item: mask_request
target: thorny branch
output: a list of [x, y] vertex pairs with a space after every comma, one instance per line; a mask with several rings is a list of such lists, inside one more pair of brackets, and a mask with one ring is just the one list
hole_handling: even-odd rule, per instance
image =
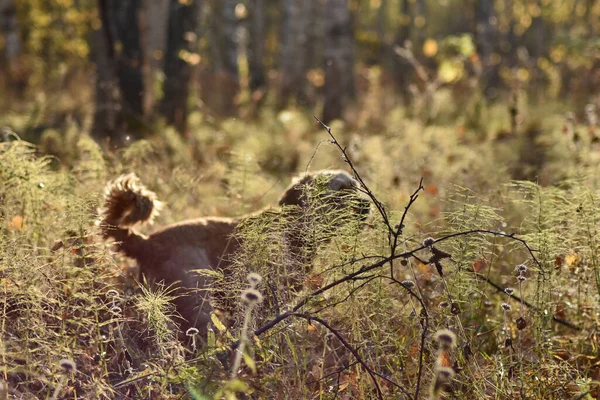
[[390, 232], [393, 234], [394, 230], [390, 223], [387, 213], [384, 206], [376, 197], [366, 184], [350, 159], [346, 151], [346, 148], [340, 144], [332, 133], [331, 128], [324, 123], [317, 117], [315, 116], [316, 121], [325, 129], [331, 138], [332, 143], [339, 149], [343, 156], [344, 160], [352, 170], [354, 177], [359, 183], [365, 194], [369, 197], [376, 207], [384, 222]]
[[[375, 386], [379, 398], [383, 400], [383, 394], [375, 373], [362, 358], [356, 349], [349, 344], [342, 335], [325, 320], [316, 316], [304, 313], [293, 313], [292, 316], [293, 316], [305, 319], [310, 323], [311, 321], [315, 321], [324, 326], [330, 332], [339, 339], [343, 346], [351, 352], [356, 359], [363, 367], [367, 372], [371, 378]], [[406, 395], [411, 396], [403, 387], [393, 382], [392, 383], [401, 389]]]
[[[388, 257], [365, 257], [359, 260], [352, 260], [351, 263], [363, 261], [369, 258], [379, 258], [379, 260], [362, 266], [357, 270], [342, 277], [314, 291], [303, 298], [294, 306], [286, 312], [279, 314], [253, 332], [257, 336], [264, 334], [289, 317], [297, 317], [318, 322], [324, 326], [337, 337], [367, 371], [374, 383], [378, 394], [381, 399], [381, 389], [374, 376], [381, 377], [400, 389], [405, 395], [418, 399], [421, 389], [425, 343], [429, 327], [429, 316], [423, 299], [403, 283], [397, 280], [393, 274], [393, 261], [397, 259], [407, 259], [412, 257], [424, 263], [430, 263], [421, 259], [417, 254], [421, 251], [433, 248], [433, 245], [453, 238], [478, 234], [502, 237], [519, 242], [526, 250], [544, 278], [546, 277], [544, 268], [535, 255], [536, 250], [532, 249], [525, 240], [518, 237], [513, 233], [509, 234], [485, 229], [476, 229], [452, 233], [438, 238], [428, 245], [422, 245], [408, 251], [397, 253], [398, 241], [403, 232], [404, 224], [410, 208], [418, 198], [420, 192], [423, 188], [423, 179], [420, 180], [418, 188], [411, 194], [400, 221], [396, 226], [392, 227], [384, 205], [380, 202], [365, 183], [354, 165], [347, 155], [345, 148], [341, 146], [327, 125], [315, 117], [331, 138], [333, 144], [339, 149], [361, 187], [362, 191], [371, 199], [388, 230], [391, 251]], [[413, 297], [421, 304], [421, 321], [422, 329], [419, 354], [419, 364], [414, 396], [409, 391], [370, 368], [362, 359], [356, 350], [332, 327], [324, 320], [316, 315], [298, 312], [313, 299], [330, 290], [345, 283], [363, 279], [367, 279], [359, 288], [372, 280], [373, 276], [363, 276], [370, 272], [390, 264], [390, 276], [376, 275], [384, 279], [388, 279], [404, 288]], [[555, 321], [571, 328], [578, 329], [572, 324], [554, 317]], [[487, 283], [499, 290], [503, 290], [501, 286], [484, 277]], [[446, 258], [451, 255], [444, 253]], [[512, 297], [520, 301], [516, 296]], [[532, 306], [524, 302], [528, 306]]]

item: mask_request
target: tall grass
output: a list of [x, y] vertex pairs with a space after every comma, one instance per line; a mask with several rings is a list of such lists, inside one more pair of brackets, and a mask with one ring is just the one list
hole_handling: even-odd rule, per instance
[[[75, 130], [45, 132], [38, 147], [14, 137], [0, 144], [0, 338], [0, 381], [5, 391], [22, 398], [171, 398], [181, 395], [202, 398], [246, 396], [268, 398], [372, 398], [378, 392], [365, 366], [378, 373], [379, 390], [384, 398], [403, 398], [421, 383], [420, 399], [432, 395], [442, 398], [592, 398], [598, 389], [597, 332], [600, 288], [598, 168], [597, 143], [587, 138], [573, 144], [562, 132], [562, 116], [549, 116], [530, 134], [525, 130], [500, 138], [493, 132], [432, 123], [428, 127], [393, 111], [375, 132], [364, 131], [334, 130], [394, 224], [399, 222], [410, 195], [424, 176], [424, 190], [409, 211], [397, 251], [418, 249], [427, 237], [438, 239], [457, 232], [478, 231], [444, 240], [434, 245], [453, 257], [442, 260], [443, 274], [426, 262], [432, 254], [425, 247], [409, 259], [395, 261], [308, 298], [297, 314], [317, 317], [328, 325], [298, 315], [288, 318], [258, 337], [252, 331], [294, 306], [300, 299], [389, 256], [388, 230], [375, 211], [366, 224], [339, 225], [327, 218], [303, 232], [312, 240], [328, 244], [315, 247], [315, 261], [290, 272], [284, 240], [288, 217], [279, 210], [248, 220], [239, 231], [245, 245], [235, 257], [236, 274], [228, 277], [213, 273], [230, 308], [213, 316], [206, 344], [189, 332], [177, 332], [168, 288], [147, 287], [133, 279], [135, 267], [96, 237], [96, 212], [106, 180], [132, 170], [167, 204], [156, 225], [204, 215], [241, 215], [274, 203], [293, 173], [311, 169], [344, 167], [340, 154], [308, 117], [297, 111], [255, 122], [226, 121], [215, 128], [193, 118], [193, 140], [189, 144], [169, 129], [120, 151], [102, 151], [85, 133]], [[240, 299], [249, 271], [264, 277], [258, 288], [266, 301], [248, 311]], [[456, 336], [452, 346], [441, 349], [432, 334], [446, 328]], [[510, 237], [486, 234], [482, 229], [522, 238], [533, 251]], [[540, 182], [511, 180], [534, 171]], [[526, 156], [533, 150], [545, 156], [539, 166]], [[425, 336], [423, 306], [427, 309], [429, 328]], [[553, 316], [577, 327], [577, 331], [554, 321]], [[508, 122], [499, 117], [489, 124], [501, 127]], [[231, 349], [244, 342], [243, 353]]]

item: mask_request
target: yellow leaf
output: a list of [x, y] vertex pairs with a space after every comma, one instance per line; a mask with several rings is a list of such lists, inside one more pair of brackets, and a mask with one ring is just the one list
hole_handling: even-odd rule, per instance
[[11, 230], [24, 230], [26, 229], [23, 222], [24, 222], [24, 218], [22, 216], [18, 215], [12, 218], [8, 223], [8, 229]]
[[441, 81], [445, 83], [449, 83], [457, 81], [462, 78], [464, 67], [461, 62], [453, 62], [449, 60], [445, 60], [439, 65], [438, 70], [438, 76]]
[[567, 265], [568, 266], [574, 266], [578, 264], [580, 260], [580, 257], [576, 254], [573, 252], [571, 253], [565, 257], [565, 262]]
[[244, 351], [243, 356], [245, 364], [249, 367], [254, 374], [255, 374], [257, 370], [255, 362], [251, 356], [245, 352]]
[[428, 39], [424, 42], [423, 47], [423, 54], [427, 57], [432, 57], [436, 55], [438, 51], [438, 45], [435, 39]]
[[228, 330], [227, 329], [223, 323], [220, 320], [215, 313], [211, 313], [211, 320], [214, 325], [220, 332], [224, 332]]

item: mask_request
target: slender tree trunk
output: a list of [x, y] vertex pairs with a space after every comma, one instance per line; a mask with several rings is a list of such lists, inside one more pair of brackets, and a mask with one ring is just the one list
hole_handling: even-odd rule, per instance
[[163, 71], [168, 31], [169, 27], [169, 7], [171, 0], [144, 0], [144, 8], [146, 9], [147, 21], [147, 46], [144, 48], [148, 55], [149, 63], [149, 67], [152, 72]]
[[153, 90], [158, 74], [163, 72], [166, 47], [166, 40], [168, 32], [169, 14], [169, 4], [170, 0], [142, 0], [144, 12], [144, 24], [140, 28], [142, 32], [143, 51], [147, 60], [144, 70], [145, 88], [146, 112], [153, 110], [157, 99], [156, 94]]
[[492, 64], [492, 58], [495, 48], [495, 43], [497, 36], [497, 29], [493, 22], [495, 19], [494, 0], [478, 0], [476, 8], [476, 43], [479, 55], [483, 65], [482, 82], [482, 86], [487, 96], [490, 96], [492, 93], [489, 89], [498, 85], [497, 66]]
[[347, 0], [327, 0], [325, 12], [325, 46], [324, 50], [325, 60], [325, 101], [323, 115], [324, 122], [328, 122], [334, 119], [342, 118], [344, 109], [347, 103], [355, 93], [354, 84], [353, 68], [354, 58], [354, 44], [352, 20]]
[[210, 43], [212, 56], [212, 69], [203, 79], [202, 89], [204, 102], [216, 113], [225, 116], [229, 116], [237, 114], [236, 99], [240, 89], [238, 65], [238, 21], [234, 11], [239, 0], [212, 0], [212, 15], [209, 33], [211, 37]]
[[142, 70], [144, 61], [144, 55], [142, 49], [142, 44], [139, 26], [139, 20], [141, 9], [141, 0], [110, 0], [115, 31], [116, 44], [118, 44], [118, 51], [116, 51], [116, 69], [125, 109], [126, 112], [130, 113], [132, 118], [141, 118], [145, 115], [144, 104], [144, 79]]
[[223, 27], [221, 39], [223, 55], [223, 64], [224, 70], [234, 78], [237, 82], [239, 78], [238, 61], [238, 52], [237, 37], [238, 21], [235, 12], [238, 0], [222, 0], [222, 11], [221, 15], [222, 19]]
[[109, 0], [98, 0], [98, 8], [102, 24], [100, 28], [93, 33], [92, 38], [91, 55], [96, 67], [95, 102], [94, 120], [92, 130], [92, 135], [99, 140], [107, 137], [113, 142], [117, 141], [117, 137], [121, 122], [119, 121], [122, 110], [120, 91], [116, 74], [114, 58], [114, 38], [111, 27], [110, 20], [110, 15]]
[[[392, 55], [394, 70], [394, 76], [396, 81], [396, 85], [406, 105], [409, 101], [409, 96], [408, 85], [411, 80], [411, 76], [413, 73], [412, 68], [408, 61], [402, 58], [392, 50]], [[395, 46], [404, 47], [406, 42], [410, 39], [412, 22], [412, 18], [409, 0], [401, 0], [400, 5], [400, 22], [394, 40]]]
[[532, 20], [530, 28], [533, 34], [533, 45], [531, 49], [530, 54], [536, 59], [537, 59], [545, 55], [546, 51], [545, 29], [544, 24], [543, 18], [541, 12], [542, 6], [543, 8], [542, 2], [538, 0], [537, 5], [540, 14], [531, 19]]
[[312, 9], [310, 1], [288, 0], [282, 0], [282, 29], [280, 61], [281, 81], [279, 93], [279, 105], [282, 109], [292, 97], [299, 103], [306, 103], [308, 99], [306, 95], [308, 64], [309, 66], [309, 44]]
[[426, 27], [428, 22], [427, 7], [425, 0], [416, 0], [416, 12], [415, 21], [416, 31], [416, 35], [415, 42], [413, 48], [416, 54], [422, 55], [422, 47], [424, 42], [426, 38]]
[[14, 0], [0, 0], [0, 30], [4, 36], [4, 57], [6, 61], [7, 70], [5, 72], [8, 76], [10, 84], [10, 89], [19, 95], [25, 88], [26, 84], [25, 80], [19, 77], [20, 61], [20, 57], [22, 50], [22, 45], [21, 38], [19, 34], [19, 26], [16, 14], [16, 6]]
[[514, 29], [515, 28], [514, 7], [514, 0], [506, 0], [506, 4], [505, 8], [507, 17], [509, 21], [509, 25], [507, 35], [507, 40], [509, 48], [507, 56], [508, 60], [508, 66], [512, 68], [516, 65], [517, 60], [516, 57], [516, 53], [518, 45], [517, 40]]
[[170, 0], [167, 42], [164, 64], [164, 71], [165, 79], [163, 88], [164, 96], [160, 108], [168, 123], [173, 125], [181, 132], [185, 131], [188, 112], [187, 107], [190, 81], [193, 66], [189, 60], [182, 58], [182, 53], [192, 54], [196, 49], [196, 43], [201, 4], [199, 0], [193, 0], [184, 4], [179, 0]]
[[249, 5], [249, 46], [247, 55], [248, 59], [250, 79], [249, 85], [252, 92], [261, 91], [266, 88], [266, 75], [264, 62], [265, 56], [266, 26], [267, 28], [265, 0], [250, 0]]
[[387, 0], [380, 0], [380, 4], [377, 13], [377, 17], [376, 30], [377, 34], [379, 51], [377, 56], [379, 65], [383, 67], [389, 65], [389, 58], [390, 54], [389, 47], [386, 42], [387, 17], [388, 13], [388, 4]]
[[142, 41], [139, 26], [140, 0], [98, 0], [98, 8], [102, 24], [100, 29], [94, 33], [92, 55], [96, 65], [96, 105], [93, 130], [94, 136], [99, 139], [107, 137], [116, 145], [122, 144], [122, 139], [134, 133], [141, 131], [145, 112], [143, 67], [146, 61], [142, 49]]

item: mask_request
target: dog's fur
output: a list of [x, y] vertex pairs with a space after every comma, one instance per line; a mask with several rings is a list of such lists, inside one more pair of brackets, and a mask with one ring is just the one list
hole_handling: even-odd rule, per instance
[[[285, 231], [289, 260], [305, 269], [314, 259], [314, 242], [309, 243], [301, 233], [309, 226], [319, 223], [318, 217], [327, 211], [338, 209], [347, 212], [350, 207], [353, 214], [364, 218], [369, 211], [369, 203], [358, 194], [356, 182], [347, 172], [326, 170], [315, 174], [308, 174], [298, 179], [287, 188], [279, 200], [280, 208], [265, 210], [259, 213], [233, 218], [208, 217], [185, 221], [164, 227], [147, 237], [133, 230], [135, 224], [152, 221], [162, 204], [156, 200], [156, 195], [144, 187], [134, 174], [123, 175], [107, 185], [103, 207], [100, 211], [99, 224], [104, 237], [114, 239], [118, 250], [138, 262], [140, 273], [151, 283], [161, 282], [167, 285], [177, 285], [179, 292], [175, 302], [177, 312], [188, 322], [181, 325], [183, 329], [193, 326], [205, 335], [212, 308], [210, 301], [211, 281], [210, 274], [199, 274], [191, 271], [208, 270], [220, 270], [226, 275], [231, 266], [232, 255], [241, 247], [240, 238], [235, 235], [240, 224], [275, 210], [292, 217], [283, 220], [290, 225]], [[314, 207], [315, 200], [321, 212], [304, 212], [310, 207]], [[320, 187], [317, 195], [311, 197], [309, 191]], [[183, 293], [183, 289], [189, 289], [196, 293]]]

